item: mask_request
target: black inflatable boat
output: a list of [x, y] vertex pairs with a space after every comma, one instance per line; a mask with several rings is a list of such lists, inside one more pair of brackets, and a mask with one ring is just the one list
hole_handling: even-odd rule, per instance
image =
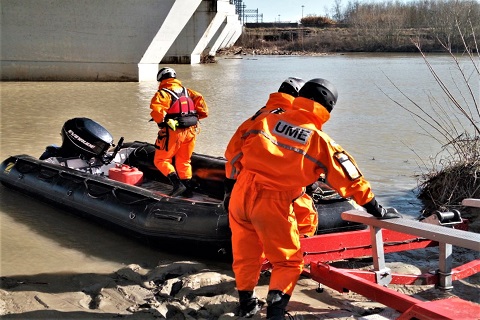
[[[27, 155], [11, 156], [2, 162], [0, 168], [0, 181], [5, 186], [67, 210], [87, 216], [119, 227], [123, 230], [154, 239], [190, 241], [214, 246], [218, 249], [229, 248], [230, 230], [228, 226], [228, 214], [222, 209], [222, 201], [224, 193], [225, 159], [196, 153], [192, 157], [194, 195], [190, 198], [167, 196], [172, 188], [167, 178], [160, 173], [153, 164], [155, 148], [152, 144], [139, 141], [124, 143], [122, 137], [115, 146], [109, 132], [98, 123], [88, 118], [76, 118], [66, 121], [61, 132], [63, 141], [60, 147], [48, 146], [44, 154], [37, 158]], [[324, 184], [312, 193], [319, 215], [318, 234], [362, 229], [364, 226], [341, 220], [340, 213], [355, 208], [354, 202], [340, 197]]]

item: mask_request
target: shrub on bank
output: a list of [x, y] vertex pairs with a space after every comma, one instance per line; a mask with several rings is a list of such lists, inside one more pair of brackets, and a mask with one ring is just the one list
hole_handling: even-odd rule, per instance
[[[322, 52], [412, 52], [417, 50], [411, 43], [411, 39], [421, 40], [423, 52], [443, 51], [443, 47], [437, 40], [447, 43], [452, 51], [462, 51], [465, 43], [473, 51], [478, 50], [474, 34], [480, 34], [480, 2], [473, 0], [420, 0], [407, 3], [389, 1], [372, 3], [370, 2], [350, 1], [342, 11], [338, 2], [334, 8], [334, 19], [313, 15], [302, 18], [300, 26], [293, 28], [283, 28], [276, 26], [268, 28], [245, 28], [243, 34], [235, 45], [257, 50], [267, 50], [273, 47], [280, 51], [303, 52], [315, 53]], [[463, 36], [459, 36], [457, 29], [462, 31]]]
[[322, 28], [331, 27], [335, 25], [336, 23], [335, 21], [327, 17], [309, 15], [309, 16], [302, 18], [300, 22], [304, 27], [313, 27]]
[[[425, 52], [444, 52], [444, 47], [437, 41], [437, 37], [434, 30], [428, 28], [422, 29], [412, 29], [386, 30], [380, 33], [378, 30], [346, 28], [308, 28], [301, 27], [294, 29], [269, 28], [259, 29], [245, 29], [235, 46], [253, 50], [258, 50], [268, 52], [273, 48], [279, 51], [301, 52], [312, 53], [353, 52], [416, 52], [417, 48], [412, 43], [412, 39], [418, 39], [422, 41], [422, 50]], [[464, 50], [457, 44], [450, 42], [449, 45], [452, 50], [457, 52]], [[475, 52], [477, 48], [470, 39], [469, 46]]]
[[[430, 63], [424, 52], [420, 41], [413, 41], [413, 43], [423, 57], [424, 61], [444, 95], [443, 100], [436, 97], [431, 97], [431, 103], [429, 107], [418, 105], [414, 98], [410, 98], [402, 92], [411, 104], [394, 101], [400, 106], [412, 114], [423, 131], [433, 139], [441, 144], [442, 148], [436, 157], [431, 158], [430, 166], [426, 165], [419, 177], [419, 192], [418, 197], [424, 202], [424, 215], [428, 215], [436, 210], [445, 211], [453, 209], [461, 209], [461, 201], [466, 198], [475, 198], [480, 199], [480, 102], [478, 98], [480, 78], [480, 71], [478, 63], [479, 55], [478, 48], [473, 49], [464, 41], [464, 47], [461, 54], [455, 53], [447, 42], [437, 39], [438, 43], [451, 58], [451, 79], [442, 79]], [[466, 33], [457, 23], [458, 37], [465, 39]], [[473, 214], [472, 218], [478, 220], [480, 210], [467, 210]], [[474, 30], [470, 30], [467, 34], [474, 34]], [[460, 61], [460, 57], [467, 58]]]
[[[433, 162], [430, 170], [423, 173], [419, 176], [419, 198], [424, 202], [424, 214], [427, 215], [436, 210], [445, 211], [458, 208], [463, 199], [468, 198], [476, 198], [480, 199], [480, 136], [470, 138], [460, 138], [445, 147], [451, 149], [446, 157], [440, 157]], [[456, 153], [455, 149], [462, 149], [461, 153]]]

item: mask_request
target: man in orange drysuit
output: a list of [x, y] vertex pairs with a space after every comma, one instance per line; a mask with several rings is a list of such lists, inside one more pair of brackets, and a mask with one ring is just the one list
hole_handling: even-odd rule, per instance
[[[154, 159], [154, 163], [158, 170], [169, 179], [173, 187], [170, 196], [177, 196], [182, 195], [190, 198], [193, 194], [191, 182], [192, 175], [191, 158], [195, 145], [197, 132], [198, 120], [208, 117], [208, 108], [201, 94], [193, 90], [183, 87], [181, 81], [177, 80], [175, 70], [169, 67], [160, 69], [157, 75], [157, 79], [160, 83], [159, 88], [151, 100], [150, 106], [152, 119], [158, 124], [159, 128], [158, 137], [155, 144], [156, 148]], [[172, 160], [175, 156], [175, 167], [173, 166]]]
[[[241, 168], [240, 165], [242, 138], [243, 134], [247, 131], [249, 126], [255, 121], [265, 116], [266, 114], [284, 111], [292, 108], [293, 99], [298, 96], [298, 92], [305, 82], [304, 80], [297, 77], [290, 77], [283, 81], [277, 92], [271, 93], [265, 106], [259, 110], [250, 118], [244, 121], [237, 129], [230, 141], [225, 152], [225, 157], [232, 160], [227, 162], [225, 167], [226, 171], [225, 192], [226, 198], [224, 202], [224, 208], [228, 213], [228, 203], [235, 180]], [[297, 219], [299, 231], [301, 237], [309, 237], [314, 235], [316, 231], [318, 223], [318, 215], [312, 199], [308, 193], [305, 193], [294, 202], [294, 211]]]
[[[228, 212], [228, 205], [233, 187], [241, 167], [240, 160], [242, 155], [241, 150], [243, 136], [248, 130], [251, 124], [267, 115], [269, 113], [276, 113], [291, 109], [294, 98], [298, 96], [298, 92], [305, 82], [304, 80], [296, 77], [289, 77], [282, 83], [277, 92], [271, 93], [265, 106], [259, 110], [250, 118], [244, 121], [237, 129], [230, 141], [225, 152], [225, 158], [230, 160], [225, 165], [226, 172], [225, 187], [225, 198], [223, 203], [225, 211]], [[293, 205], [299, 231], [300, 237], [309, 237], [314, 235], [316, 231], [318, 223], [318, 215], [312, 199], [309, 194], [304, 193], [295, 200]], [[239, 305], [238, 315], [244, 317], [252, 316], [258, 312], [263, 304], [256, 296], [254, 291], [242, 291], [238, 291], [240, 306]]]
[[233, 269], [235, 274], [237, 291], [253, 291], [257, 284], [264, 255], [273, 266], [267, 298], [267, 319], [284, 319], [285, 310], [303, 268], [303, 254], [301, 250], [297, 224], [293, 208], [293, 201], [304, 192], [305, 186], [315, 182], [320, 175], [324, 173], [327, 183], [345, 198], [351, 197], [371, 214], [379, 218], [396, 218], [401, 216], [392, 208], [385, 209], [377, 203], [368, 181], [364, 179], [352, 157], [321, 130], [324, 123], [330, 118], [330, 114], [337, 100], [337, 91], [331, 83], [323, 79], [311, 79], [302, 87], [290, 110], [280, 113], [270, 113], [252, 124], [243, 136], [241, 170], [234, 185], [229, 206], [229, 222], [232, 233]]

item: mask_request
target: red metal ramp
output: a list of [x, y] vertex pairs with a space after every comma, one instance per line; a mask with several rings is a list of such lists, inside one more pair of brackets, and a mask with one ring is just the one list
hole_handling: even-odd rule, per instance
[[402, 314], [397, 320], [408, 320], [412, 319], [429, 320], [445, 320], [449, 319], [464, 320], [476, 320], [480, 319], [480, 309], [479, 305], [474, 303], [457, 298], [452, 298], [450, 299], [446, 299], [424, 302], [420, 302], [414, 305]]
[[[439, 269], [436, 275], [427, 279], [426, 284], [435, 284], [439, 289], [448, 290], [452, 288], [452, 281], [472, 275], [480, 271], [480, 258], [453, 269], [451, 263], [452, 245], [480, 251], [480, 235], [475, 233], [407, 219], [378, 220], [365, 212], [353, 210], [342, 213], [343, 219], [369, 225], [371, 255], [374, 259], [374, 272], [334, 268], [324, 261], [310, 260], [309, 276], [316, 281], [340, 292], [351, 291], [358, 293], [372, 300], [376, 301], [403, 313], [399, 319], [480, 319], [480, 305], [475, 303], [456, 298], [424, 302], [386, 287], [392, 283], [418, 284], [414, 279], [421, 277], [413, 275], [395, 275], [386, 267], [384, 257], [385, 234], [399, 236], [405, 239], [398, 244], [405, 247], [409, 239], [430, 239], [430, 242], [417, 247], [424, 247], [438, 242], [439, 250]], [[332, 236], [331, 242], [335, 243], [335, 239], [342, 244], [349, 241], [345, 234]], [[321, 243], [314, 237], [304, 246], [310, 250]], [[358, 245], [362, 248], [360, 252], [365, 256], [365, 233], [360, 232], [363, 242]], [[333, 248], [332, 252], [339, 256], [340, 251]], [[400, 251], [389, 248], [387, 252]]]

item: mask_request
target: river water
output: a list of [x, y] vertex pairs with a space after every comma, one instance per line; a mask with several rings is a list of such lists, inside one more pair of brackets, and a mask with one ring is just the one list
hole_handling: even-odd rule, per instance
[[[402, 92], [424, 108], [429, 109], [433, 99], [443, 100], [443, 94], [419, 54], [349, 54], [317, 57], [269, 56], [218, 57], [216, 64], [196, 65], [173, 65], [179, 78], [187, 86], [202, 93], [209, 106], [210, 115], [203, 122], [195, 151], [221, 157], [230, 137], [241, 122], [265, 104], [269, 93], [276, 91], [283, 80], [291, 75], [307, 79], [320, 77], [330, 80], [338, 88], [339, 100], [324, 130], [354, 156], [364, 174], [370, 181], [380, 203], [395, 207], [404, 214], [413, 217], [419, 214], [421, 205], [415, 196], [417, 181], [415, 175], [421, 173], [430, 156], [440, 152], [440, 145], [428, 135], [410, 114], [393, 101], [400, 101], [403, 106], [410, 106]], [[160, 260], [182, 260], [190, 257], [170, 252], [163, 252], [114, 231], [39, 202], [0, 186], [1, 213], [1, 276], [64, 272], [83, 273], [109, 273], [131, 263], [152, 267]], [[157, 128], [149, 119], [149, 102], [157, 88], [157, 82], [131, 83], [12, 82], [2, 82], [1, 87], [1, 159], [17, 154], [39, 156], [48, 144], [61, 144], [60, 130], [66, 120], [75, 117], [86, 117], [94, 119], [108, 129], [117, 141], [122, 135], [126, 141], [155, 141]], [[450, 57], [436, 55], [428, 59], [447, 82], [458, 78]]]

